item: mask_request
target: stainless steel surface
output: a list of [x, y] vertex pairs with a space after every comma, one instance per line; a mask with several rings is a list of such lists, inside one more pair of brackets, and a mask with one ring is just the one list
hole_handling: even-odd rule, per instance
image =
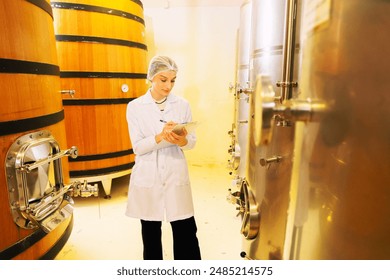
[[252, 4], [250, 0], [245, 0], [240, 8], [240, 23], [238, 33], [238, 46], [237, 55], [238, 57], [236, 73], [237, 77], [237, 83], [240, 88], [248, 88], [249, 76], [250, 49], [251, 29], [251, 12]]
[[311, 100], [322, 100], [326, 105], [327, 109], [316, 122], [301, 122], [301, 127], [296, 136], [299, 140], [294, 144], [302, 146], [301, 152], [295, 156], [294, 165], [298, 165], [296, 180], [292, 180], [291, 191], [296, 194], [293, 198], [294, 207], [289, 208], [294, 214], [289, 228], [293, 233], [290, 250], [290, 258], [297, 259], [390, 259], [390, 174], [390, 131], [389, 98], [390, 82], [388, 77], [390, 37], [382, 34], [390, 29], [390, 2], [378, 0], [369, 1], [359, 0], [345, 0], [343, 1], [305, 1], [303, 53], [300, 83], [300, 98]]
[[239, 206], [240, 204], [239, 210], [242, 216], [242, 223], [241, 232], [246, 239], [254, 239], [258, 235], [259, 231], [260, 218], [259, 211], [259, 206], [255, 199], [254, 195], [246, 183], [246, 181], [243, 181], [241, 186], [240, 195]]
[[[278, 126], [274, 125], [264, 128], [269, 134], [261, 133], [264, 129], [263, 125], [267, 122], [256, 121], [262, 110], [255, 112], [256, 104], [263, 104], [256, 98], [263, 94], [261, 92], [257, 92], [251, 96], [251, 114], [253, 118], [250, 123], [250, 129], [247, 171], [246, 182], [253, 193], [255, 199], [259, 206], [260, 219], [259, 234], [253, 241], [244, 243], [244, 249], [247, 253], [248, 257], [252, 259], [284, 259], [283, 253], [285, 244], [285, 233], [283, 229], [286, 227], [289, 202], [289, 191], [293, 158], [294, 125], [288, 126]], [[260, 135], [255, 133], [260, 131]], [[262, 137], [268, 135], [269, 138]]]
[[284, 34], [284, 24], [286, 0], [252, 0], [252, 13], [250, 53], [251, 58], [250, 67], [250, 85], [253, 89], [255, 85], [257, 75], [261, 73], [270, 77], [275, 88], [276, 95], [280, 97], [280, 90], [275, 87], [276, 83], [282, 79], [282, 73]]
[[261, 166], [266, 167], [270, 167], [270, 164], [273, 163], [279, 163], [282, 159], [282, 157], [280, 156], [272, 156], [274, 157], [266, 158], [261, 158], [259, 163], [260, 163]]
[[297, 12], [298, 14], [298, 0], [287, 0], [286, 3], [286, 17], [285, 21], [284, 38], [283, 58], [282, 73], [282, 81], [276, 84], [281, 87], [280, 103], [293, 97], [293, 88], [297, 86], [297, 82], [293, 80], [294, 78], [294, 66], [295, 58], [294, 60], [296, 45], [296, 40], [298, 40], [296, 31], [298, 19]]
[[10, 147], [6, 156], [6, 166], [7, 184], [9, 192], [9, 202], [10, 208], [14, 221], [19, 227], [28, 229], [33, 228], [40, 227], [46, 232], [50, 232], [69, 217], [73, 214], [73, 199], [67, 194], [70, 190], [82, 188], [79, 183], [74, 183], [70, 185], [64, 185], [63, 178], [61, 161], [62, 157], [67, 156], [77, 157], [77, 148], [73, 147], [65, 151], [61, 151], [59, 145], [49, 131], [38, 131], [19, 137]]
[[74, 181], [72, 185], [74, 186], [70, 189], [68, 193], [73, 197], [92, 197], [90, 196], [98, 197], [98, 184], [88, 184], [86, 180], [82, 181], [84, 182], [76, 181]]
[[[258, 206], [259, 216], [259, 226], [257, 236], [251, 240], [246, 239], [243, 243], [243, 249], [246, 253], [246, 257], [250, 259], [282, 259], [285, 243], [285, 233], [281, 228], [286, 225], [286, 220], [289, 197], [289, 189], [293, 156], [292, 150], [293, 146], [294, 126], [287, 123], [280, 125], [270, 125], [275, 122], [273, 110], [281, 94], [281, 90], [276, 84], [282, 80], [282, 75], [286, 5], [286, 1], [276, 1], [258, 0], [252, 2], [252, 12], [251, 65], [250, 83], [255, 92], [250, 95], [250, 114], [247, 159], [245, 182], [251, 191]], [[279, 159], [274, 162], [267, 163], [267, 159]], [[266, 169], [260, 162], [265, 163]]]
[[237, 216], [241, 216], [241, 221], [242, 223], [240, 232], [243, 234], [246, 239], [254, 239], [258, 235], [260, 218], [259, 213], [259, 206], [255, 199], [252, 192], [249, 188], [245, 180], [242, 180], [240, 190], [233, 192], [230, 188], [227, 198], [229, 202], [236, 205], [236, 210], [238, 210]]
[[240, 8], [240, 24], [238, 32], [237, 60], [236, 79], [234, 109], [235, 110], [233, 127], [231, 135], [232, 139], [232, 143], [230, 153], [232, 157], [229, 161], [232, 171], [233, 169], [234, 179], [237, 183], [235, 187], [240, 188], [240, 183], [245, 173], [247, 138], [248, 134], [249, 104], [249, 95], [252, 90], [248, 88], [249, 84], [249, 67], [250, 55], [249, 51], [250, 43], [251, 13], [251, 1], [244, 1]]
[[[250, 95], [250, 113], [248, 150], [245, 183], [251, 191], [258, 206], [259, 216], [259, 226], [257, 236], [251, 240], [244, 240], [243, 247], [248, 259], [285, 259], [285, 247], [290, 244], [285, 242], [290, 237], [285, 231], [289, 216], [290, 188], [294, 156], [294, 141], [295, 125], [274, 108], [285, 103], [281, 96], [281, 85], [286, 88], [297, 80], [298, 74], [295, 70], [298, 66], [298, 55], [299, 49], [291, 36], [299, 36], [299, 32], [293, 31], [292, 27], [298, 23], [296, 16], [301, 6], [294, 2], [288, 4], [293, 8], [287, 9], [287, 1], [281, 1], [258, 0], [253, 2], [251, 50], [251, 66], [250, 83], [255, 92]], [[298, 91], [297, 87], [290, 86], [289, 94], [289, 98], [296, 96]], [[283, 71], [283, 67], [287, 64], [290, 69]], [[287, 63], [287, 59], [295, 60]], [[292, 14], [293, 18], [286, 17]], [[283, 52], [286, 56], [283, 61]], [[287, 48], [286, 43], [291, 44]], [[287, 41], [286, 36], [290, 36]], [[281, 111], [289, 111], [285, 109]]]
[[[46, 165], [52, 162], [65, 156], [69, 156], [73, 158], [77, 158], [78, 151], [77, 147], [73, 146], [73, 147], [67, 150], [58, 152], [56, 154], [52, 155], [50, 153], [48, 149], [47, 149], [46, 153], [47, 157], [45, 158], [41, 158], [37, 160], [33, 161], [33, 163], [24, 163], [17, 167], [18, 168], [20, 172], [24, 172], [29, 173], [33, 170], [38, 168], [39, 167]], [[33, 147], [28, 150], [30, 151], [37, 147]], [[22, 158], [26, 156], [23, 154], [19, 156], [23, 157]], [[42, 147], [43, 145], [42, 146], [38, 146], [38, 147]], [[48, 146], [50, 145], [45, 145]]]
[[[251, 75], [255, 90], [250, 96], [250, 117], [247, 175], [245, 181], [259, 206], [260, 222], [258, 235], [252, 240], [243, 240], [244, 257], [250, 259], [390, 259], [390, 243], [388, 239], [390, 232], [390, 131], [388, 62], [387, 53], [390, 48], [390, 36], [377, 36], [390, 27], [390, 2], [381, 0], [366, 1], [362, 0], [328, 1], [302, 1], [302, 9], [298, 6], [298, 15], [302, 20], [299, 36], [300, 54], [295, 58], [293, 75], [297, 77], [299, 87], [292, 88], [296, 92], [280, 103], [278, 99], [279, 93], [273, 82], [278, 71], [276, 64], [270, 67], [267, 60], [259, 61]], [[278, 3], [274, 1], [253, 1], [254, 7], [262, 7], [264, 16], [276, 14]], [[272, 6], [269, 11], [265, 10], [268, 5]]]

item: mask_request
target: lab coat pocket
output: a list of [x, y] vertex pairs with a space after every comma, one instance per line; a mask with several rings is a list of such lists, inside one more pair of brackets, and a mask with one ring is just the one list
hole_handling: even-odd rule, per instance
[[150, 188], [154, 186], [156, 182], [156, 172], [155, 163], [152, 161], [139, 161], [133, 168], [132, 173], [130, 178], [131, 182], [131, 186], [137, 188]]
[[187, 163], [185, 159], [176, 159], [174, 160], [173, 161], [172, 168], [174, 184], [180, 186], [187, 186], [189, 183], [189, 175], [188, 170]]

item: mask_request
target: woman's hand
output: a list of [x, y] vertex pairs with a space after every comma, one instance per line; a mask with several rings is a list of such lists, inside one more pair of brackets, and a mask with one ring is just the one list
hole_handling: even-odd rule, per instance
[[179, 146], [184, 146], [186, 145], [188, 141], [186, 137], [188, 133], [185, 128], [180, 135], [179, 135], [173, 132], [172, 131], [176, 124], [175, 122], [170, 121], [165, 124], [161, 133], [157, 135], [156, 136], [156, 142], [158, 143], [162, 141], [162, 139], [166, 140], [166, 141]]
[[181, 146], [185, 146], [188, 142], [187, 138], [186, 137], [188, 133], [186, 129], [184, 127], [181, 134], [180, 132], [180, 135], [173, 132], [172, 131], [166, 135], [166, 139], [165, 137], [164, 139], [169, 142], [177, 145], [181, 147]]
[[164, 138], [166, 140], [167, 135], [170, 133], [175, 125], [175, 123], [171, 121], [167, 123], [166, 123], [163, 128], [162, 132], [161, 132], [155, 136], [155, 140], [157, 144], [161, 142]]

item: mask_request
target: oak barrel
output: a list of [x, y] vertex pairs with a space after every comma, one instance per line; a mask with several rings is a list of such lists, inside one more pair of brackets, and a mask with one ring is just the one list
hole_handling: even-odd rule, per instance
[[[9, 199], [7, 181], [5, 169], [6, 155], [9, 148], [16, 139], [23, 135], [40, 130], [48, 130], [53, 136], [62, 148], [66, 148], [64, 113], [60, 92], [60, 81], [53, 22], [52, 11], [49, 1], [16, 0], [12, 1], [1, 1], [0, 6], [0, 86], [1, 90], [0, 115], [0, 219], [1, 228], [0, 249], [0, 259], [32, 259], [53, 258], [62, 247], [70, 235], [73, 223], [72, 216], [50, 233], [46, 233], [39, 229], [27, 229], [19, 227], [14, 221], [11, 212]], [[64, 179], [68, 179], [67, 170], [68, 166], [66, 159], [63, 163]]]
[[60, 68], [61, 84], [62, 90], [74, 92], [74, 94], [63, 95], [63, 103], [65, 110], [66, 132], [68, 143], [79, 147], [79, 155], [77, 159], [70, 161], [70, 176], [77, 179], [84, 178], [89, 182], [96, 178], [122, 172], [131, 169], [134, 163], [134, 156], [129, 138], [126, 117], [126, 105], [133, 99], [141, 95], [147, 90], [146, 79], [147, 66], [146, 62], [147, 48], [145, 42], [145, 25], [143, 17], [143, 7], [140, 1], [132, 0], [105, 1], [99, 0], [79, 0], [75, 1], [51, 1], [54, 14], [54, 22]]

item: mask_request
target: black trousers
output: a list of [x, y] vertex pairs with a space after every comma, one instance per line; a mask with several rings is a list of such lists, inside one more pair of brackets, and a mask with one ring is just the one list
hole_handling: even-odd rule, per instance
[[[201, 258], [200, 250], [198, 240], [196, 235], [197, 229], [194, 217], [186, 219], [172, 222], [171, 223], [173, 238], [173, 242], [174, 260], [200, 260]], [[144, 248], [143, 256], [144, 260], [163, 260], [163, 254], [161, 237], [162, 233], [161, 229], [162, 223], [161, 221], [149, 221], [141, 220], [142, 232], [142, 237]]]

